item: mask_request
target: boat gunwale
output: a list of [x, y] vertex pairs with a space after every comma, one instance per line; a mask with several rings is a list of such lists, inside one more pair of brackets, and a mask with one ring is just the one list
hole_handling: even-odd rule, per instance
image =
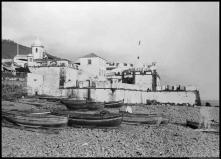
[[67, 117], [61, 120], [32, 120], [24, 119], [13, 117], [6, 117], [5, 116], [6, 120], [11, 121], [15, 123], [21, 123], [29, 125], [58, 125], [67, 124], [67, 123], [69, 119]]

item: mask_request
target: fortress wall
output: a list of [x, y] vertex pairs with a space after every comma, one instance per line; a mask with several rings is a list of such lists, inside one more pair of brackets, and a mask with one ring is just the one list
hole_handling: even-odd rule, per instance
[[29, 70], [33, 73], [28, 73], [27, 83], [28, 89], [28, 93], [29, 95], [33, 95], [37, 92], [39, 94], [49, 94], [55, 96], [60, 95], [59, 87], [60, 75], [60, 68], [58, 67], [40, 67], [34, 68], [34, 67]]
[[[137, 104], [140, 103], [146, 104], [147, 99], [148, 100], [156, 100], [157, 102], [164, 103], [173, 103], [177, 104], [188, 103], [192, 105], [195, 104], [197, 97], [197, 93], [194, 91], [173, 91], [175, 92], [170, 91], [154, 92], [150, 92], [131, 90], [116, 90], [112, 91], [111, 89], [97, 89], [91, 88], [90, 90], [91, 94], [91, 98], [95, 99], [95, 100], [100, 102], [125, 99], [124, 100], [124, 102], [127, 103]], [[69, 96], [74, 97], [79, 99], [83, 99], [87, 97], [88, 93], [88, 89], [86, 88], [84, 89], [63, 89], [64, 94], [62, 95], [67, 96]]]
[[[100, 88], [90, 88], [90, 96], [97, 101], [102, 102], [106, 101], [119, 100], [124, 99], [124, 103], [134, 103], [132, 104], [141, 103], [146, 104], [148, 100], [155, 100], [161, 103], [173, 103], [177, 104], [188, 103], [192, 105], [195, 104], [197, 99], [200, 99], [198, 94], [194, 91], [158, 91], [154, 92], [148, 91], [141, 86], [122, 83], [117, 85], [112, 85], [112, 88], [110, 88], [110, 83], [107, 82], [100, 85]], [[33, 95], [37, 93], [44, 95], [56, 96], [73, 97], [79, 99], [83, 99], [88, 97], [88, 87], [83, 88], [79, 88], [73, 87], [67, 88], [63, 87], [62, 89], [60, 88], [61, 74], [61, 69], [58, 67], [40, 67], [38, 68], [32, 68], [31, 73], [28, 74], [27, 82], [28, 92], [29, 95]], [[64, 81], [64, 87], [68, 82], [75, 86], [77, 78], [77, 71], [72, 69], [65, 69], [64, 74], [65, 74]]]

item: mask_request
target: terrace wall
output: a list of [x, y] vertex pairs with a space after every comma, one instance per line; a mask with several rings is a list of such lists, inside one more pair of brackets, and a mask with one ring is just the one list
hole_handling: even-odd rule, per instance
[[154, 100], [160, 103], [169, 103], [180, 104], [187, 103], [192, 105], [198, 103], [196, 102], [200, 100], [198, 91], [147, 91], [147, 88], [144, 88], [143, 85], [136, 84], [116, 83], [112, 83], [112, 84], [108, 81], [101, 82], [97, 81], [93, 81], [90, 88], [88, 81], [82, 80], [84, 81], [76, 81], [80, 78], [78, 70], [66, 68], [54, 67], [40, 67], [38, 68], [32, 68], [31, 71], [32, 73], [28, 74], [28, 90], [29, 95], [35, 95], [37, 91], [38, 94], [54, 96], [74, 97], [79, 99], [83, 99], [88, 97], [89, 92], [90, 90], [90, 97], [96, 100], [101, 102], [106, 101], [119, 100], [124, 99], [125, 103], [141, 103], [146, 104], [148, 100]]
[[[123, 89], [115, 90], [108, 88], [102, 89], [90, 88], [91, 98], [95, 99], [95, 100], [100, 102], [125, 99], [124, 100], [125, 103], [136, 104], [140, 103], [145, 104], [147, 103], [147, 100], [155, 100], [160, 103], [169, 103], [180, 104], [187, 103], [192, 105], [197, 104], [197, 101], [199, 97], [199, 93], [196, 91], [177, 91], [171, 92], [167, 91], [161, 92], [149, 92], [138, 90], [127, 90]], [[65, 96], [74, 97], [80, 99], [82, 99], [87, 98], [89, 89], [85, 88], [80, 88], [82, 89], [62, 89], [63, 95]]]

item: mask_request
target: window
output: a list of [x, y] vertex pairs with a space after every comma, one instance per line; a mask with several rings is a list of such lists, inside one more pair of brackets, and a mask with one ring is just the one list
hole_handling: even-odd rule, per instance
[[91, 62], [91, 59], [88, 59], [88, 65], [91, 64], [92, 60]]
[[38, 48], [36, 48], [36, 52], [38, 52]]

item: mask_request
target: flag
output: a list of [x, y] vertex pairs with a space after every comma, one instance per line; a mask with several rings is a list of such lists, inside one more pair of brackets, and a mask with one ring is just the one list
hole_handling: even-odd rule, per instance
[[140, 46], [141, 42], [140, 40], [138, 46], [139, 44]]

